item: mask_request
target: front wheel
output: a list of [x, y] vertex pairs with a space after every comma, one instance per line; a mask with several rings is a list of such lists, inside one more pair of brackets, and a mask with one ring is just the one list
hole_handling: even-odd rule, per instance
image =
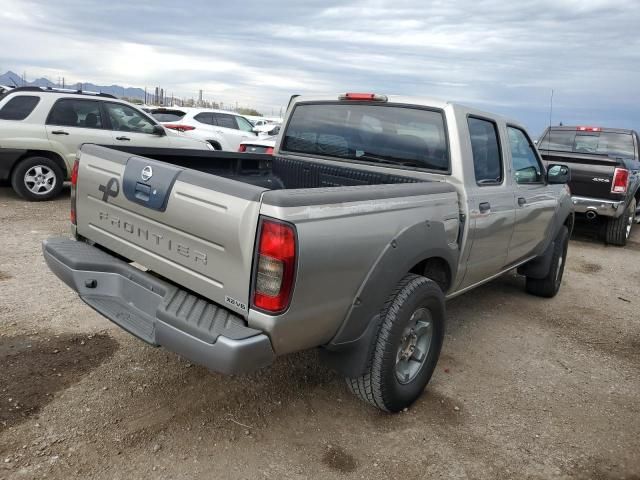
[[384, 411], [397, 412], [410, 405], [421, 395], [432, 375], [438, 360], [444, 336], [445, 312], [444, 293], [434, 281], [417, 275], [409, 274], [402, 279], [388, 298], [380, 313], [380, 323], [374, 347], [365, 372], [362, 376], [346, 379], [348, 386], [353, 393], [364, 401]]
[[64, 174], [61, 168], [52, 160], [46, 157], [33, 156], [20, 161], [13, 171], [11, 178], [12, 188], [23, 198], [30, 201], [42, 201], [49, 200], [57, 196], [63, 188]]
[[569, 236], [567, 227], [563, 226], [554, 241], [554, 243], [549, 271], [545, 277], [540, 279], [530, 277], [526, 277], [526, 291], [533, 295], [550, 298], [554, 297], [559, 291], [561, 284], [566, 261], [566, 256], [568, 248]]

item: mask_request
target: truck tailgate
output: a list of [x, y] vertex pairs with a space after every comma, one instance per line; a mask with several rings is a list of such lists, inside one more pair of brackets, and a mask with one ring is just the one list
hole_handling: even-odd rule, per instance
[[238, 182], [94, 145], [84, 145], [81, 149], [77, 188], [77, 234], [151, 270], [168, 279], [240, 314], [247, 315], [255, 237], [260, 207], [260, 197], [265, 188]]
[[620, 200], [620, 195], [610, 193], [615, 168], [620, 165], [617, 160], [603, 155], [555, 152], [548, 152], [542, 149], [541, 153], [546, 163], [556, 163], [565, 164], [571, 168], [571, 180], [569, 184], [572, 195], [596, 198], [601, 199]]

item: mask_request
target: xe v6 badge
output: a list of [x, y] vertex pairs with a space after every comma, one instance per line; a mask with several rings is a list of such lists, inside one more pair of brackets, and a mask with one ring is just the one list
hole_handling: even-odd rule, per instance
[[146, 182], [147, 181], [153, 176], [152, 166], [146, 166], [142, 169], [141, 176], [142, 180]]
[[102, 201], [107, 203], [109, 197], [116, 197], [119, 193], [120, 189], [119, 184], [117, 178], [112, 178], [104, 185], [99, 185], [99, 191], [103, 192]]

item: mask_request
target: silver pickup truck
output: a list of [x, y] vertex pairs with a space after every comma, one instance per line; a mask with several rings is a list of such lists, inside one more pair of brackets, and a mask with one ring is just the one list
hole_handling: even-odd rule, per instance
[[561, 164], [544, 168], [537, 150], [521, 124], [453, 103], [369, 94], [349, 94], [320, 98], [293, 98], [273, 156], [235, 153], [83, 146], [73, 170], [71, 212], [73, 239], [47, 239], [42, 246], [48, 266], [91, 307], [140, 339], [166, 348], [218, 372], [240, 373], [266, 366], [278, 355], [319, 347], [322, 359], [345, 377], [351, 390], [364, 400], [385, 411], [399, 411], [412, 403], [422, 393], [436, 366], [444, 336], [445, 301], [515, 268], [526, 277], [527, 292], [552, 298], [560, 288], [573, 215], [568, 187], [569, 169]]

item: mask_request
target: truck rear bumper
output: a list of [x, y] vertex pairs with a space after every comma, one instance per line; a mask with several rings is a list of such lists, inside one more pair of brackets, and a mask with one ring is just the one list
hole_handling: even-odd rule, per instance
[[574, 211], [577, 213], [585, 213], [592, 212], [598, 215], [610, 217], [619, 217], [623, 212], [625, 208], [625, 201], [620, 201], [604, 200], [595, 198], [576, 196], [572, 196], [572, 202], [574, 206]]
[[245, 321], [235, 314], [200, 297], [179, 288], [106, 253], [84, 242], [61, 238], [54, 238], [43, 241], [43, 254], [50, 269], [69, 286], [76, 291], [84, 302], [122, 328], [153, 346], [162, 346], [212, 370], [227, 374], [244, 373], [270, 364], [275, 356], [268, 336], [259, 330], [247, 327]]

